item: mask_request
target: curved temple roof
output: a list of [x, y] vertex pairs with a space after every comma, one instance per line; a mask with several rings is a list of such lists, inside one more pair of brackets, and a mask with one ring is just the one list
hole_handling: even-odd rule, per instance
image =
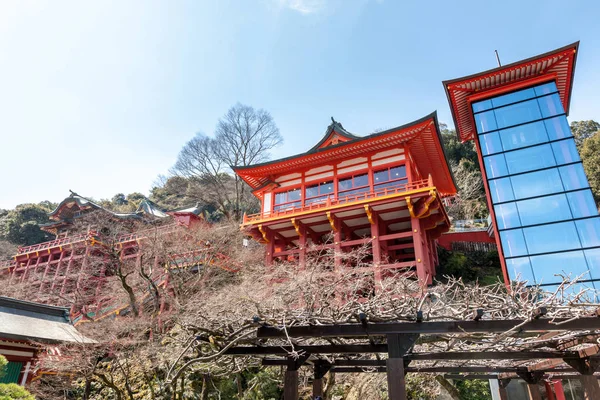
[[527, 59], [472, 75], [443, 82], [451, 109], [457, 133], [462, 141], [472, 140], [477, 136], [470, 106], [470, 97], [477, 95], [477, 100], [484, 98], [487, 91], [491, 95], [498, 94], [495, 90], [509, 86], [514, 88], [521, 83], [525, 85], [534, 80], [555, 81], [565, 110], [568, 114], [576, 58], [579, 42], [572, 44], [556, 50]]
[[[232, 167], [237, 174], [254, 189], [268, 186], [276, 175], [315, 166], [324, 165], [328, 163], [403, 144], [407, 145], [414, 162], [424, 176], [431, 174], [438, 191], [444, 196], [456, 194], [456, 187], [442, 147], [436, 111], [422, 118], [404, 125], [362, 137], [351, 134], [342, 128], [338, 122], [333, 121], [326, 131], [323, 139], [307, 152], [273, 161], [242, 167]], [[336, 142], [330, 139], [336, 136], [337, 132], [343, 139]]]

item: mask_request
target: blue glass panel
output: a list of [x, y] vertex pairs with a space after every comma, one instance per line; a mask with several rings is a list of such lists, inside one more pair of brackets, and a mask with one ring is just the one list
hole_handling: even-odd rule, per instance
[[405, 177], [406, 177], [406, 168], [403, 164], [402, 166], [392, 167], [390, 170], [390, 179], [392, 180], [399, 179]]
[[581, 218], [594, 216], [599, 214], [598, 213], [591, 190], [584, 190], [580, 191], [567, 193], [567, 196], [574, 218]]
[[558, 91], [558, 90], [555, 83], [553, 82], [548, 82], [550, 83], [543, 84], [535, 87], [534, 89], [537, 96], [540, 96]]
[[555, 158], [558, 165], [563, 164], [580, 161], [580, 159], [575, 143], [573, 139], [564, 140], [552, 143], [552, 147], [554, 151]]
[[542, 121], [531, 123], [499, 131], [503, 147], [505, 151], [547, 142], [548, 138], [544, 124]]
[[301, 198], [301, 194], [300, 189], [296, 189], [288, 191], [288, 200], [286, 201], [291, 201], [300, 200]]
[[523, 282], [527, 282], [528, 285], [535, 285], [535, 279], [531, 265], [528, 257], [518, 258], [510, 259], [506, 260], [506, 264], [508, 275], [511, 280], [518, 280]]
[[499, 154], [491, 156], [484, 158], [484, 162], [488, 179], [496, 177], [504, 176], [508, 174], [507, 166], [506, 166], [504, 154]]
[[564, 191], [558, 171], [555, 168], [513, 176], [510, 178], [515, 197], [517, 199], [521, 199], [555, 193]]
[[512, 174], [550, 167], [556, 165], [551, 146], [548, 144], [543, 144], [545, 145], [536, 146], [529, 148], [508, 152], [504, 154], [508, 171]]
[[589, 187], [589, 185], [582, 164], [576, 164], [572, 165], [561, 167], [559, 169], [565, 190], [572, 190]]
[[518, 208], [521, 222], [523, 226], [547, 223], [548, 222], [560, 221], [572, 219], [572, 217], [566, 197], [563, 193], [556, 195], [536, 198], [528, 200], [523, 200], [516, 203]]
[[542, 114], [544, 118], [564, 113], [564, 110], [558, 94], [552, 94], [552, 95], [541, 97], [537, 99], [539, 103]]
[[548, 136], [551, 140], [556, 140], [564, 138], [571, 137], [572, 135], [568, 122], [565, 116], [560, 116], [544, 120], [544, 121]]
[[354, 176], [354, 187], [358, 187], [365, 186], [369, 185], [368, 176], [368, 174], [360, 174], [362, 175]]
[[526, 228], [523, 229], [523, 234], [525, 238], [527, 245], [530, 254], [544, 253], [558, 251], [579, 249], [581, 247], [575, 225], [573, 221], [557, 223]]
[[505, 257], [510, 257], [523, 256], [528, 254], [527, 249], [523, 235], [522, 229], [515, 229], [513, 230], [501, 231], [500, 234], [501, 241]]
[[513, 190], [511, 184], [510, 178], [503, 178], [499, 179], [489, 180], [489, 186], [493, 203], [495, 203], [507, 201], [514, 200]]
[[493, 132], [488, 134], [480, 135], [479, 138], [481, 149], [483, 155], [487, 155], [502, 152], [503, 149], [498, 132]]
[[497, 129], [495, 117], [493, 111], [482, 112], [484, 113], [475, 114], [474, 116], [478, 133], [482, 133]]
[[518, 212], [515, 203], [509, 203], [505, 204], [494, 206], [494, 210], [499, 230], [500, 229], [504, 229], [520, 227], [521, 225]]
[[536, 100], [532, 100], [526, 101], [508, 106], [496, 109], [494, 111], [498, 128], [504, 128], [532, 121], [541, 119], [541, 115], [539, 107]]
[[498, 107], [509, 104], [528, 99], [535, 97], [536, 95], [532, 87], [527, 89], [521, 90], [504, 95], [496, 97], [492, 99], [492, 103], [494, 107]]
[[534, 256], [530, 257], [531, 264], [538, 284], [559, 283], [563, 280], [559, 275], [573, 279], [580, 277], [580, 279], [590, 279], [589, 272], [583, 251], [568, 252]]
[[472, 104], [472, 109], [474, 113], [477, 112], [483, 111], [492, 108], [492, 104], [491, 100], [486, 100], [480, 101]]
[[600, 279], [600, 249], [590, 249], [588, 250], [584, 250], [584, 252], [587, 262], [589, 270], [591, 275], [591, 279]]
[[583, 247], [595, 247], [600, 246], [600, 218], [591, 218], [587, 219], [576, 221], [577, 228], [581, 242]]

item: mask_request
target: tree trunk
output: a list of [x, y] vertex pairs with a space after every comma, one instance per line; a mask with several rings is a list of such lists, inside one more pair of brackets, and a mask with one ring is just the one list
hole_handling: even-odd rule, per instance
[[454, 400], [461, 400], [459, 393], [455, 386], [442, 376], [438, 375], [435, 379], [447, 392]]

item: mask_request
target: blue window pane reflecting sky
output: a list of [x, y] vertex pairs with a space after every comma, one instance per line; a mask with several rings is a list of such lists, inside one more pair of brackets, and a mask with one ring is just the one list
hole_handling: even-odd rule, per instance
[[549, 144], [545, 144], [539, 146], [508, 152], [504, 154], [508, 171], [512, 174], [550, 167], [556, 165], [552, 150]]
[[513, 229], [515, 230], [501, 231], [500, 236], [503, 249], [504, 253], [506, 257], [510, 257], [523, 256], [528, 254], [527, 249], [523, 235], [522, 229]]
[[572, 213], [574, 218], [580, 218], [589, 217], [597, 215], [597, 210], [595, 202], [592, 194], [590, 190], [584, 190], [582, 191], [571, 192], [566, 194], [569, 202]]
[[591, 277], [591, 279], [600, 279], [600, 249], [589, 249], [584, 251], [585, 256]]
[[476, 126], [478, 133], [482, 133], [497, 129], [495, 117], [493, 111], [488, 111], [474, 115], [475, 118]]
[[550, 140], [556, 140], [569, 137], [573, 137], [567, 120], [565, 116], [560, 116], [544, 120], [544, 121], [548, 136]]
[[506, 129], [499, 131], [503, 147], [505, 151], [533, 145], [541, 143], [548, 142], [548, 138], [543, 121], [538, 121], [533, 123], [521, 125], [516, 127]]
[[525, 282], [529, 285], [533, 285], [536, 283], [533, 271], [530, 264], [529, 257], [518, 258], [510, 259], [506, 260], [506, 265], [509, 277], [512, 280], [517, 280]]
[[489, 181], [489, 186], [493, 203], [495, 203], [507, 201], [514, 200], [513, 190], [511, 185], [511, 181], [508, 177], [506, 178], [495, 179]]
[[528, 88], [497, 97], [491, 99], [493, 107], [498, 107], [517, 102], [535, 97], [536, 95], [533, 88]]
[[515, 198], [520, 199], [561, 192], [564, 190], [558, 171], [555, 169], [549, 169], [545, 170], [539, 171], [514, 176], [510, 177]]
[[492, 104], [491, 100], [487, 99], [489, 100], [485, 100], [473, 103], [472, 106], [473, 112], [478, 112], [486, 110], [492, 108]]
[[484, 158], [484, 162], [488, 179], [491, 178], [504, 176], [508, 174], [508, 170], [506, 165], [505, 158], [504, 154], [500, 154], [491, 156]]
[[481, 149], [483, 155], [487, 155], [502, 152], [503, 149], [498, 132], [491, 132], [493, 133], [484, 134], [479, 136], [480, 143]]
[[563, 184], [566, 190], [572, 190], [589, 187], [588, 181], [581, 163], [577, 164], [561, 167], [559, 169]]
[[523, 200], [516, 203], [517, 205], [522, 226], [540, 224], [557, 221], [562, 221], [572, 219], [572, 217], [567, 199], [564, 194], [558, 194], [558, 195], [542, 197], [527, 200]]
[[537, 99], [539, 103], [542, 115], [544, 118], [553, 116], [565, 113], [561, 103], [559, 95], [557, 93], [547, 96], [541, 97]]
[[515, 203], [509, 203], [505, 204], [494, 206], [494, 209], [499, 229], [504, 229], [513, 228], [521, 226], [521, 222], [519, 216], [516, 205]]
[[558, 90], [555, 83], [553, 82], [548, 82], [550, 83], [543, 84], [535, 87], [534, 89], [537, 96], [541, 96], [547, 94], [555, 92]]
[[573, 139], [568, 139], [552, 143], [552, 146], [557, 164], [563, 164], [580, 161], [580, 159], [575, 143]]
[[527, 245], [530, 254], [544, 253], [567, 250], [572, 250], [581, 248], [578, 234], [573, 221], [565, 222], [538, 226], [526, 228], [523, 228], [523, 232]]
[[578, 230], [581, 241], [583, 247], [595, 247], [600, 246], [600, 218], [591, 218], [587, 219], [576, 221], [577, 230]]
[[554, 275], [562, 275], [574, 279], [582, 275], [581, 280], [590, 279], [589, 271], [583, 251], [568, 252], [542, 255], [530, 257], [531, 264], [535, 275], [537, 284], [545, 284], [557, 282], [559, 284], [563, 279]]
[[540, 108], [539, 107], [536, 99], [530, 100], [496, 109], [494, 110], [496, 118], [496, 122], [499, 129], [508, 127], [536, 120], [541, 118]]

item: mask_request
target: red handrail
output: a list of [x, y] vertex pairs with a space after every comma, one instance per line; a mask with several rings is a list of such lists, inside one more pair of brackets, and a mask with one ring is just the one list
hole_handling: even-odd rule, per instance
[[395, 186], [382, 188], [382, 189], [337, 198], [330, 196], [326, 200], [309, 204], [302, 207], [292, 207], [287, 209], [275, 211], [258, 213], [244, 216], [244, 223], [250, 223], [258, 220], [294, 214], [299, 212], [310, 211], [337, 205], [355, 202], [392, 194], [395, 194], [434, 186], [430, 175], [427, 179], [420, 180], [410, 183], [406, 183]]
[[86, 233], [68, 237], [58, 239], [29, 246], [21, 247], [18, 248], [18, 254], [22, 254], [43, 250], [50, 248], [72, 243], [89, 239], [96, 235], [96, 233], [92, 231]]

